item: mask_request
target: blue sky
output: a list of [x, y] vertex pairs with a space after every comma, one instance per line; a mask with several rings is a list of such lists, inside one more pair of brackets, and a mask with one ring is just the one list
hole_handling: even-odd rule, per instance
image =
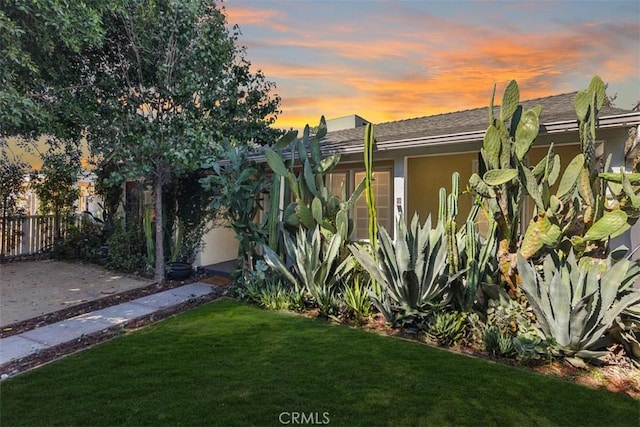
[[247, 54], [256, 69], [261, 69], [269, 79], [277, 84], [276, 92], [282, 97], [282, 113], [277, 123], [279, 127], [301, 127], [306, 123], [315, 124], [323, 113], [328, 119], [357, 113], [373, 123], [486, 106], [494, 83], [498, 84], [498, 94], [509, 80], [516, 79], [520, 86], [522, 100], [585, 89], [592, 75], [597, 74], [610, 84], [610, 94], [619, 94], [615, 104], [621, 108], [632, 108], [640, 99], [640, 0], [606, 1], [412, 1], [228, 0], [224, 2], [230, 24], [238, 24], [242, 32], [240, 42], [247, 47]]

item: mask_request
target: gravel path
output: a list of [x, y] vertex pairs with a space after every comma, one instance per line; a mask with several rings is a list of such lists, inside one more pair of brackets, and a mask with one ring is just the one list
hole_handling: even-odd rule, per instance
[[95, 265], [49, 260], [11, 262], [0, 264], [0, 326], [6, 325], [50, 313], [89, 301], [125, 291], [146, 286], [153, 282], [147, 279], [134, 278], [107, 270]]

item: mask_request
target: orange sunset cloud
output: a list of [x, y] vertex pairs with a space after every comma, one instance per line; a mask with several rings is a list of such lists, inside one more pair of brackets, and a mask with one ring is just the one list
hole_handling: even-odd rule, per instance
[[282, 98], [282, 112], [276, 126], [300, 128], [306, 123], [315, 124], [322, 113], [329, 118], [357, 114], [373, 122], [386, 121], [486, 106], [495, 83], [499, 91], [511, 78], [519, 81], [522, 98], [534, 98], [583, 89], [593, 74], [599, 74], [610, 86], [610, 94], [619, 93], [618, 106], [629, 109], [640, 96], [640, 49], [640, 8], [628, 2], [611, 2], [605, 11], [596, 4], [589, 4], [579, 11], [562, 2], [545, 3], [521, 2], [446, 3], [440, 2], [371, 2], [364, 9], [359, 2], [324, 3], [320, 2], [252, 2], [239, 4], [235, 14], [235, 2], [228, 2], [229, 22], [241, 24], [251, 62], [277, 84], [277, 92]]

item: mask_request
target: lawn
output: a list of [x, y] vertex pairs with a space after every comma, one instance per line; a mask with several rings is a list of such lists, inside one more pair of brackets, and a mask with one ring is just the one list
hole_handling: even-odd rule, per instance
[[0, 424], [4, 426], [81, 425], [199, 425], [278, 425], [304, 421], [332, 425], [496, 425], [629, 426], [638, 424], [639, 402], [627, 396], [587, 388], [568, 382], [410, 342], [284, 313], [275, 313], [223, 299], [1, 383]]

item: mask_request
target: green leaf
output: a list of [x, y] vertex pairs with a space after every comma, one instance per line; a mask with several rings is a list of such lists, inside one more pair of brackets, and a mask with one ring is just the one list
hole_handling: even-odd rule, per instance
[[319, 224], [323, 222], [323, 210], [322, 203], [318, 197], [314, 197], [311, 207], [312, 213], [312, 215], [315, 220]]
[[560, 181], [556, 195], [559, 199], [566, 195], [570, 195], [571, 191], [575, 186], [577, 182], [584, 164], [584, 154], [578, 154], [569, 164], [566, 169]]
[[549, 173], [548, 178], [548, 182], [550, 186], [553, 186], [557, 180], [559, 176], [561, 167], [561, 162], [559, 154], [555, 154], [552, 161], [551, 171]]
[[277, 142], [274, 144], [272, 148], [276, 150], [282, 149], [286, 147], [292, 143], [297, 138], [298, 132], [297, 130], [291, 130], [286, 133], [286, 134], [279, 138]]
[[313, 215], [310, 209], [307, 205], [301, 203], [298, 206], [298, 214], [300, 218], [300, 222], [308, 229], [313, 228], [315, 224], [314, 220]]
[[266, 149], [264, 153], [265, 153], [265, 157], [270, 168], [276, 173], [282, 176], [287, 176], [289, 172], [281, 158], [279, 154], [274, 151], [270, 149]]
[[590, 99], [588, 91], [581, 91], [576, 94], [574, 101], [574, 108], [579, 121], [583, 123], [586, 119], [589, 111], [590, 105]]
[[604, 173], [599, 173], [598, 176], [608, 181], [619, 183], [623, 183], [623, 176], [627, 180], [632, 184], [640, 184], [640, 173], [606, 172]]
[[316, 134], [316, 138], [319, 140], [325, 137], [327, 133], [327, 128], [326, 121], [324, 115], [322, 115], [319, 123], [318, 130]]
[[313, 139], [310, 144], [311, 158], [313, 161], [315, 166], [320, 166], [321, 160], [322, 160], [321, 155], [321, 151], [320, 144], [318, 140], [319, 139]]
[[496, 194], [492, 187], [485, 183], [482, 179], [477, 173], [473, 173], [469, 180], [469, 184], [473, 191], [474, 191], [479, 195], [485, 198], [492, 199], [496, 197]]
[[308, 159], [304, 161], [303, 173], [305, 182], [309, 190], [312, 194], [317, 196], [319, 193], [315, 181], [315, 176], [313, 173], [309, 160]]
[[596, 75], [591, 80], [588, 88], [588, 92], [593, 96], [595, 95], [596, 107], [598, 110], [602, 108], [606, 94], [605, 84], [600, 77]]
[[515, 112], [517, 108], [519, 101], [519, 89], [516, 80], [511, 80], [508, 84], [503, 94], [502, 102], [500, 108], [500, 120], [504, 122], [510, 118]]
[[486, 157], [485, 159], [488, 164], [489, 168], [495, 168], [499, 167], [500, 157], [501, 140], [499, 131], [494, 125], [490, 125], [485, 133], [483, 140], [483, 149]]
[[517, 169], [494, 169], [486, 172], [483, 177], [484, 182], [489, 185], [494, 186], [498, 186], [506, 183], [517, 177], [518, 173]]
[[604, 214], [602, 218], [601, 218], [592, 225], [584, 236], [584, 240], [591, 241], [596, 241], [604, 239], [616, 233], [619, 229], [627, 224], [628, 215], [624, 211], [616, 210]]
[[521, 180], [525, 185], [526, 190], [529, 195], [533, 198], [539, 211], [542, 212], [546, 210], [546, 207], [543, 199], [543, 195], [536, 179], [531, 170], [527, 167], [519, 163], [519, 167], [521, 174]]
[[531, 147], [539, 132], [539, 118], [533, 110], [528, 110], [523, 115], [516, 130], [515, 137], [515, 149], [518, 160], [522, 161]]

